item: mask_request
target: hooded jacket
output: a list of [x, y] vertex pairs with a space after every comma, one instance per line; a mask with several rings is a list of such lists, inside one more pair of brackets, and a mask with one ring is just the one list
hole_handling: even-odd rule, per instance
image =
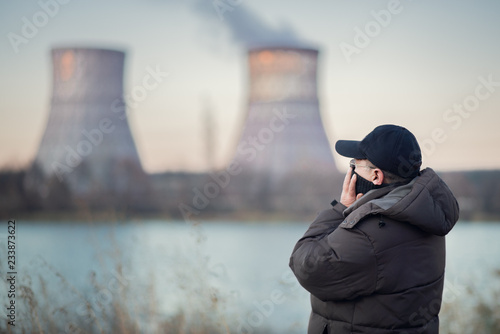
[[445, 265], [445, 235], [451, 230], [458, 219], [459, 211], [457, 201], [447, 186], [432, 169], [428, 168], [406, 185], [393, 185], [369, 191], [348, 208], [334, 201], [332, 209], [321, 212], [294, 248], [290, 261], [290, 266], [301, 285], [311, 293], [312, 310], [309, 323], [308, 334], [332, 333], [336, 334], [349, 333], [385, 334], [392, 333], [438, 333], [439, 327], [438, 315], [442, 299]]

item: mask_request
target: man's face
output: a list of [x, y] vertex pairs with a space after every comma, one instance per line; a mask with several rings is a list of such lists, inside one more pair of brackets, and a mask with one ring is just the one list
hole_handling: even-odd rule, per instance
[[376, 175], [375, 171], [377, 169], [370, 164], [369, 163], [367, 159], [354, 159], [355, 172], [360, 176], [369, 181], [372, 182], [376, 176]]

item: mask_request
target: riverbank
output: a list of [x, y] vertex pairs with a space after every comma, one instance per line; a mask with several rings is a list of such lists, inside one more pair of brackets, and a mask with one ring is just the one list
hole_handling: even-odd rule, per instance
[[[198, 214], [190, 214], [183, 217], [179, 212], [178, 216], [167, 213], [148, 212], [150, 213], [125, 212], [112, 210], [100, 211], [81, 210], [79, 211], [51, 211], [29, 212], [7, 213], [1, 214], [7, 219], [15, 219], [29, 221], [72, 222], [84, 222], [111, 221], [115, 222], [160, 220], [165, 221], [184, 221], [194, 223], [198, 222], [223, 221], [238, 221], [253, 222], [257, 221], [270, 222], [295, 222], [299, 223], [306, 222], [312, 222], [319, 212], [298, 213], [280, 212], [249, 211], [227, 212], [201, 212]], [[481, 223], [485, 222], [490, 223], [500, 222], [500, 215], [478, 213], [468, 216], [467, 222], [472, 223], [476, 222]]]

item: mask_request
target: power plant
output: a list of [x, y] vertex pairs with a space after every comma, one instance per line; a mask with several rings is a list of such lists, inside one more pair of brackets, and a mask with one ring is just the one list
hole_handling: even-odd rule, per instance
[[52, 93], [50, 101], [50, 110], [45, 130], [34, 162], [38, 175], [37, 181], [31, 180], [31, 186], [39, 186], [40, 179], [56, 178], [67, 185], [71, 192], [79, 196], [89, 196], [96, 193], [105, 194], [124, 194], [144, 181], [144, 174], [127, 118], [123, 89], [123, 78], [125, 55], [122, 51], [93, 48], [54, 48], [51, 53], [53, 68]]
[[[161, 176], [149, 176], [144, 173], [128, 122], [123, 91], [123, 79], [125, 52], [93, 48], [54, 48], [52, 52], [53, 74], [53, 86], [49, 116], [34, 164], [25, 182], [28, 188], [58, 193], [58, 197], [49, 201], [58, 203], [66, 197], [66, 193], [99, 207], [133, 206], [143, 202], [151, 207], [176, 207], [180, 196], [190, 195], [194, 182], [205, 182], [196, 175], [189, 177], [176, 174]], [[213, 200], [209, 211], [281, 211], [310, 212], [324, 207], [340, 188], [342, 178], [336, 167], [321, 117], [317, 83], [318, 61], [318, 50], [298, 47], [261, 47], [248, 50], [248, 106], [240, 138], [231, 164], [239, 169]], [[209, 183], [213, 174], [206, 174]], [[178, 176], [185, 180], [180, 183]]]

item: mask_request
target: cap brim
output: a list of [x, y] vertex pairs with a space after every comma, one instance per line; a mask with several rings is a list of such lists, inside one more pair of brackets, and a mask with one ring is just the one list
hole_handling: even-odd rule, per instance
[[366, 157], [361, 151], [359, 147], [361, 142], [360, 141], [344, 140], [338, 140], [335, 145], [335, 149], [340, 155], [351, 158], [360, 159], [366, 159]]

